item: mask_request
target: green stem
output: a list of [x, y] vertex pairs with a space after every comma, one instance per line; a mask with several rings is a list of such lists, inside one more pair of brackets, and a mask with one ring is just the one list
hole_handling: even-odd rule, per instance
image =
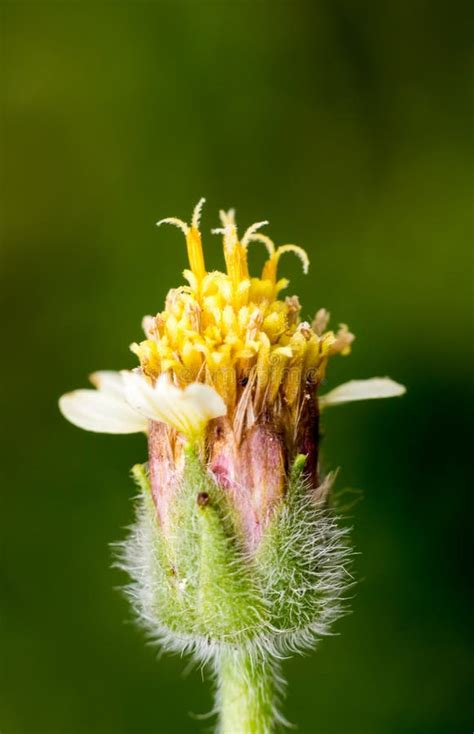
[[218, 680], [217, 701], [219, 713], [218, 734], [273, 734], [275, 721], [275, 664], [267, 660], [251, 658], [247, 652], [231, 648], [221, 651], [217, 666], [217, 676]]

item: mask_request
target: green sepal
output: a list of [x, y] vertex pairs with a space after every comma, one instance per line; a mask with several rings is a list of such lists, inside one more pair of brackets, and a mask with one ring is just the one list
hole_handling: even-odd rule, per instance
[[285, 636], [293, 630], [303, 630], [318, 621], [324, 622], [324, 617], [332, 610], [328, 600], [337, 595], [334, 590], [342, 584], [341, 577], [344, 573], [341, 560], [347, 550], [347, 546], [330, 513], [318, 506], [314, 500], [303, 473], [306, 457], [299, 454], [291, 467], [285, 500], [279, 506], [259, 545], [255, 559], [255, 563], [260, 575], [262, 591], [270, 611], [272, 628]]
[[176, 495], [170, 510], [169, 527], [165, 536], [158, 521], [145, 466], [135, 466], [132, 474], [141, 489], [142, 507], [141, 521], [149, 538], [147, 560], [152, 579], [154, 613], [170, 632], [180, 635], [205, 638], [210, 641], [236, 642], [249, 635], [249, 631], [258, 629], [263, 606], [258, 589], [255, 585], [253, 567], [246, 557], [236, 534], [233, 512], [222, 489], [218, 487], [207, 471], [195, 449], [189, 445], [185, 450], [185, 465], [182, 478], [176, 488]]
[[134, 481], [143, 494], [149, 494], [151, 497], [151, 486], [148, 473], [148, 464], [135, 464], [132, 468], [131, 473]]
[[307, 490], [307, 484], [304, 478], [304, 471], [307, 460], [307, 455], [303, 454], [298, 454], [295, 458], [289, 472], [288, 481], [286, 489], [285, 504], [287, 506], [292, 506], [295, 501]]
[[198, 506], [198, 522], [200, 531], [199, 580], [196, 608], [203, 634], [212, 634], [213, 638], [237, 642], [244, 633], [248, 637], [248, 631], [259, 627], [263, 607], [259, 603], [257, 590], [254, 586], [250, 571], [250, 565], [239, 552], [234, 538], [227, 534], [219, 506], [213, 506], [211, 499], [209, 502]]
[[290, 472], [289, 486], [288, 488], [289, 490], [297, 484], [301, 478], [307, 461], [307, 454], [298, 454], [295, 458], [292, 466]]

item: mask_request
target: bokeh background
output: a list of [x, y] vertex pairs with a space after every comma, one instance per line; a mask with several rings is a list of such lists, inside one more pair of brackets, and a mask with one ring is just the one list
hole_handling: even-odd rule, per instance
[[[203, 230], [216, 226], [218, 208], [236, 206], [241, 227], [268, 217], [275, 240], [305, 245], [313, 262], [307, 278], [290, 256], [283, 265], [309, 316], [323, 305], [358, 334], [352, 356], [332, 363], [327, 387], [347, 379], [389, 374], [409, 387], [403, 400], [348, 406], [326, 415], [323, 459], [327, 468], [341, 467], [338, 487], [361, 490], [362, 500], [348, 511], [354, 528], [358, 585], [350, 615], [337, 624], [337, 637], [324, 641], [316, 654], [285, 664], [290, 686], [286, 712], [304, 734], [413, 734], [469, 732], [474, 728], [472, 634], [472, 470], [472, 214], [471, 3], [412, 0], [408, 2], [292, 1], [46, 2], [1, 2], [2, 209], [1, 300], [3, 357], [1, 361], [1, 527], [0, 731], [4, 734], [168, 734], [207, 731], [212, 722], [194, 717], [211, 709], [210, 689], [183, 659], [158, 656], [135, 626], [119, 588], [126, 580], [112, 565], [111, 542], [122, 539], [134, 515], [129, 467], [146, 456], [143, 438], [98, 436], [77, 430], [59, 417], [57, 396], [83, 385], [92, 369], [134, 366], [128, 344], [139, 337], [141, 315], [160, 310], [168, 288], [181, 282], [186, 250], [179, 232], [154, 226], [157, 219], [171, 215], [187, 218], [199, 197], [207, 196]], [[214, 268], [221, 263], [218, 238], [206, 235], [207, 259]], [[255, 247], [252, 264], [260, 267], [264, 254]]]

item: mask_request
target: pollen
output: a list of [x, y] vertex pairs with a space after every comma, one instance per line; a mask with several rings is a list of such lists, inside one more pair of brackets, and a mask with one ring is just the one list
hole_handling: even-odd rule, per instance
[[[163, 311], [154, 317], [148, 317], [143, 321], [147, 339], [130, 347], [138, 357], [143, 371], [154, 383], [160, 374], [167, 373], [180, 388], [196, 381], [207, 383], [216, 389], [225, 401], [229, 415], [242, 414], [255, 418], [259, 413], [286, 410], [296, 415], [302, 400], [309, 390], [314, 394], [325, 373], [328, 360], [335, 353], [348, 354], [354, 337], [344, 324], [337, 333], [325, 330], [327, 324], [326, 311], [321, 310], [312, 325], [301, 321], [299, 299], [295, 296], [281, 300], [279, 295], [288, 285], [288, 279], [279, 278], [278, 271], [281, 255], [292, 253], [300, 259], [305, 273], [309, 270], [309, 259], [305, 250], [294, 244], [277, 245], [259, 230], [269, 223], [264, 221], [253, 224], [239, 239], [234, 210], [220, 212], [221, 226], [212, 232], [223, 237], [223, 250], [226, 272], [206, 270], [200, 227], [201, 210], [204, 203], [202, 198], [194, 210], [190, 224], [176, 218], [163, 219], [158, 224], [170, 224], [179, 228], [185, 235], [189, 265], [183, 274], [187, 284], [170, 291]], [[267, 258], [260, 276], [251, 276], [247, 257], [249, 245], [259, 242], [266, 249]]]

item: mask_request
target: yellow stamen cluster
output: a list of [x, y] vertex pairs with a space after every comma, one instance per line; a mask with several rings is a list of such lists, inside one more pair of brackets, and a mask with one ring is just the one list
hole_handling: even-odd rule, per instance
[[[250, 396], [253, 410], [273, 405], [280, 397], [288, 407], [297, 406], [302, 387], [310, 383], [316, 387], [324, 375], [328, 357], [335, 353], [348, 354], [353, 337], [343, 324], [338, 333], [326, 330], [327, 312], [319, 311], [313, 325], [300, 321], [300, 306], [296, 297], [279, 300], [278, 295], [288, 284], [287, 279], [277, 279], [278, 262], [284, 253], [293, 252], [301, 259], [304, 271], [308, 270], [309, 262], [306, 252], [295, 245], [286, 245], [276, 248], [272, 240], [258, 231], [266, 222], [251, 226], [239, 241], [233, 211], [220, 213], [222, 227], [214, 232], [222, 234], [225, 260], [227, 272], [206, 272], [199, 223], [203, 199], [195, 208], [190, 226], [179, 219], [171, 218], [158, 222], [173, 224], [182, 230], [186, 238], [190, 268], [183, 273], [188, 285], [169, 291], [164, 311], [153, 317], [145, 317], [144, 326], [147, 339], [131, 348], [138, 355], [143, 371], [152, 379], [165, 372], [170, 373], [181, 387], [198, 380], [213, 385], [224, 399], [231, 414], [244, 392]], [[259, 242], [265, 245], [268, 255], [261, 277], [251, 277], [248, 270], [247, 251], [251, 242]]]

